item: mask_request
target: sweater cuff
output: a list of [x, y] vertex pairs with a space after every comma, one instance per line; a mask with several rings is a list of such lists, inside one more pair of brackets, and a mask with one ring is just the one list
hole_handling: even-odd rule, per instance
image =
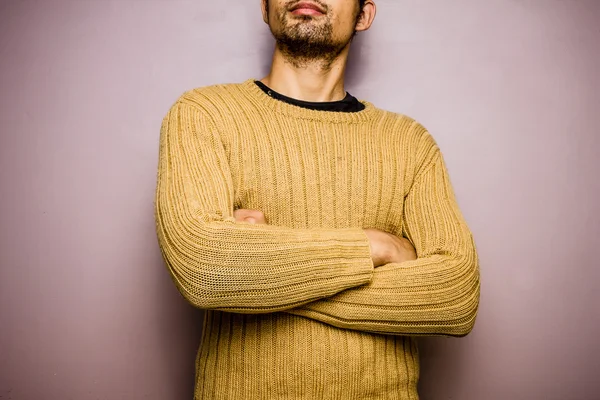
[[374, 272], [374, 266], [371, 255], [370, 242], [364, 230], [360, 229], [342, 229], [333, 234], [339, 246], [338, 258], [346, 261], [344, 275], [348, 274], [355, 277], [357, 280], [353, 282], [356, 286], [369, 283], [372, 280]]

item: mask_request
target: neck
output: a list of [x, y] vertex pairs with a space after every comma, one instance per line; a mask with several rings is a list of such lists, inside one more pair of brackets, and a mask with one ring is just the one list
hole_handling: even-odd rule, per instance
[[272, 66], [269, 74], [260, 81], [277, 92], [294, 99], [313, 102], [328, 102], [342, 100], [346, 95], [344, 84], [344, 77], [348, 55], [349, 45], [333, 60], [320, 60], [308, 61], [300, 63], [287, 60], [284, 54], [280, 49], [276, 48], [274, 53]]

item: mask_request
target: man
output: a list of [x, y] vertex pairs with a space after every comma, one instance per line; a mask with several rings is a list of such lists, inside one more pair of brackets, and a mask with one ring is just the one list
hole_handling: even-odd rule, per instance
[[263, 0], [263, 16], [277, 41], [271, 72], [262, 80], [200, 88], [183, 94], [165, 117], [161, 133], [156, 212], [158, 238], [166, 263], [179, 290], [194, 306], [208, 310], [196, 365], [195, 399], [416, 399], [419, 367], [415, 335], [467, 336], [474, 324], [479, 300], [478, 258], [470, 232], [458, 208], [440, 150], [429, 133], [420, 124], [405, 116], [383, 111], [348, 94], [344, 88], [344, 73], [352, 36], [371, 27], [376, 9], [373, 0]]

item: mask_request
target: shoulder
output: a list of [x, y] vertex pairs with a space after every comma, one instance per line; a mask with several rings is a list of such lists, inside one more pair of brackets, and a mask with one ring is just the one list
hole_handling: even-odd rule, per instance
[[194, 88], [186, 91], [180, 95], [171, 107], [168, 113], [184, 110], [213, 127], [220, 129], [226, 124], [234, 119], [242, 113], [251, 113], [253, 109], [253, 105], [243, 90], [244, 83], [226, 83]]
[[240, 102], [240, 87], [243, 85], [239, 83], [226, 83], [194, 88], [185, 92], [177, 99], [176, 104], [183, 104], [206, 111], [215, 110], [213, 109], [219, 110], [224, 108], [233, 106]]
[[381, 132], [386, 138], [388, 142], [394, 146], [399, 156], [404, 162], [407, 173], [407, 178], [416, 175], [434, 160], [441, 155], [441, 153], [435, 138], [425, 126], [414, 118], [405, 114], [386, 110], [378, 108], [379, 121], [375, 121], [376, 125], [380, 127]]
[[434, 137], [426, 127], [422, 123], [407, 115], [401, 113], [378, 109], [380, 112], [382, 126], [386, 126], [390, 134], [400, 136], [402, 144], [417, 153], [427, 153], [440, 150]]

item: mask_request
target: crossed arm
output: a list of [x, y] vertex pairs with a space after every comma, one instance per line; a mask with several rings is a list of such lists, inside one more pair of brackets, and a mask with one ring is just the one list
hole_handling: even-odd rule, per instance
[[259, 313], [283, 311], [321, 321], [342, 328], [390, 334], [465, 336], [472, 329], [477, 311], [479, 292], [478, 260], [471, 235], [457, 206], [442, 158], [437, 149], [415, 181], [405, 201], [403, 239], [381, 231], [355, 229], [292, 229], [260, 223], [243, 223], [234, 211], [232, 183], [225, 151], [215, 130], [193, 107], [178, 102], [165, 118], [161, 133], [159, 169], [155, 208], [158, 237], [162, 253], [176, 285], [187, 300], [197, 307], [243, 313]]
[[[363, 229], [369, 242], [371, 257], [374, 267], [377, 267], [391, 263], [401, 263], [405, 261], [417, 260], [415, 249], [407, 239], [403, 237], [398, 237], [389, 233], [376, 229]], [[238, 209], [233, 212], [233, 216], [236, 222], [240, 223], [255, 224], [267, 224], [266, 218], [263, 212], [259, 210], [243, 209]]]

